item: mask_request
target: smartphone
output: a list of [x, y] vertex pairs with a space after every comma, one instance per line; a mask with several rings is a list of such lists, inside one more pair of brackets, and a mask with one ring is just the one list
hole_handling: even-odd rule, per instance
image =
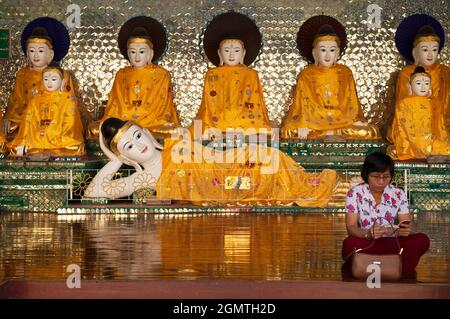
[[405, 225], [410, 225], [411, 222], [408, 220], [404, 220], [406, 221], [402, 221], [401, 224], [400, 222], [398, 226], [401, 228], [405, 228], [407, 226]]

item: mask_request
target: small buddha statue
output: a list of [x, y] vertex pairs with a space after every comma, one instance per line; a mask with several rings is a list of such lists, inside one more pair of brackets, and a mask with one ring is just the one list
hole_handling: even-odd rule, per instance
[[37, 154], [44, 154], [50, 156], [79, 156], [84, 154], [84, 147], [82, 125], [80, 115], [74, 96], [65, 90], [65, 82], [64, 71], [57, 66], [51, 65], [42, 71], [43, 76], [44, 90], [34, 95], [29, 102], [26, 109], [18, 132], [14, 139], [8, 145], [12, 155], [19, 156]]
[[439, 103], [438, 99], [431, 94], [431, 87], [432, 79], [429, 73], [426, 72], [424, 67], [418, 66], [410, 77], [410, 81], [408, 87], [409, 95], [400, 100], [396, 107], [394, 121], [392, 128], [392, 134], [395, 145], [388, 148], [388, 153], [394, 158], [399, 160], [420, 159], [424, 159], [430, 156], [450, 156], [450, 144], [444, 121], [444, 114], [435, 112], [435, 103]]
[[[400, 72], [397, 81], [396, 90], [395, 109], [404, 98], [410, 97], [410, 78], [417, 66], [422, 66], [431, 78], [431, 93], [434, 103], [433, 112], [444, 114], [444, 120], [448, 130], [450, 126], [450, 67], [438, 62], [438, 56], [445, 43], [445, 33], [443, 27], [437, 20], [430, 16], [423, 14], [415, 14], [406, 18], [402, 21], [397, 29], [395, 39], [397, 48], [403, 57], [408, 61], [413, 63], [405, 66]], [[392, 142], [394, 141], [393, 130], [388, 133], [388, 139]], [[392, 127], [398, 126], [394, 117]]]
[[163, 25], [155, 19], [143, 16], [130, 18], [121, 28], [118, 39], [120, 51], [126, 57], [132, 65], [121, 69], [117, 72], [103, 117], [90, 126], [90, 138], [98, 137], [99, 126], [106, 118], [115, 117], [124, 120], [132, 120], [151, 131], [155, 136], [171, 134], [179, 125], [179, 120], [173, 100], [171, 77], [167, 70], [153, 63], [161, 57], [167, 47], [167, 36]]
[[270, 134], [273, 125], [269, 120], [261, 84], [257, 72], [248, 66], [254, 61], [259, 53], [261, 45], [261, 35], [254, 21], [242, 14], [231, 11], [217, 16], [206, 27], [203, 43], [205, 53], [211, 63], [217, 66], [208, 70], [205, 76], [201, 104], [190, 130], [194, 136], [203, 135], [206, 139], [217, 137], [223, 133], [254, 134]]
[[380, 135], [378, 128], [368, 123], [364, 117], [358, 97], [352, 72], [347, 66], [336, 63], [346, 47], [346, 35], [344, 27], [338, 21], [331, 17], [320, 15], [311, 18], [304, 22], [297, 35], [297, 43], [300, 51], [304, 57], [312, 63], [301, 71], [297, 81], [294, 102], [282, 124], [281, 138], [322, 139], [338, 140], [343, 139], [379, 139]]
[[[29, 66], [22, 68], [17, 72], [13, 89], [8, 101], [6, 113], [3, 122], [4, 129], [7, 133], [8, 140], [12, 140], [17, 133], [29, 102], [34, 95], [44, 90], [42, 79], [42, 71], [53, 61], [58, 62], [67, 54], [70, 44], [70, 40], [68, 32], [64, 25], [59, 21], [49, 17], [41, 17], [30, 22], [24, 29], [22, 33], [21, 40], [22, 49], [26, 56]], [[70, 94], [75, 95], [73, 81], [68, 72], [64, 70], [63, 75], [66, 83], [64, 90]]]

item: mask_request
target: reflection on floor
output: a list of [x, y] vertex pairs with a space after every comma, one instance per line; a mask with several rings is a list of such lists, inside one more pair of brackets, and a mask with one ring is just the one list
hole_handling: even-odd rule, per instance
[[[143, 279], [159, 280], [170, 279], [192, 280], [197, 279], [220, 280], [293, 280], [342, 281], [341, 269], [342, 263], [340, 254], [341, 244], [346, 235], [343, 214], [229, 214], [153, 215], [149, 214], [97, 215], [64, 215], [29, 213], [2, 213], [0, 217], [0, 281], [10, 278], [55, 280], [66, 279], [69, 274], [66, 270], [68, 265], [77, 263], [81, 268], [81, 276], [83, 280], [114, 279], [130, 280]], [[433, 212], [414, 215], [416, 230], [427, 233], [431, 239], [430, 251], [422, 258], [417, 270], [417, 282], [450, 284], [450, 214]]]

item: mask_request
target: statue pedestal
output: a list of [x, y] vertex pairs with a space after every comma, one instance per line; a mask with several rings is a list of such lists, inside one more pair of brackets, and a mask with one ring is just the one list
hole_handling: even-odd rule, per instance
[[[281, 213], [314, 212], [330, 213], [343, 212], [346, 194], [350, 187], [362, 181], [360, 177], [360, 168], [366, 155], [374, 151], [384, 151], [387, 145], [382, 142], [357, 141], [345, 142], [297, 141], [283, 141], [273, 145], [291, 156], [309, 171], [332, 169], [338, 172], [338, 183], [328, 207], [322, 208], [305, 208], [294, 206], [253, 206], [225, 207], [197, 206], [178, 202], [157, 200], [153, 191], [142, 189], [128, 198], [115, 200], [105, 199], [82, 199], [84, 191], [98, 170], [108, 162], [102, 153], [98, 156], [92, 155], [88, 161], [77, 158], [63, 158], [47, 161], [25, 161], [21, 159], [0, 159], [0, 212], [16, 211], [21, 212], [57, 212], [61, 214], [108, 213], [160, 213], [165, 214], [222, 213]], [[396, 171], [395, 183], [406, 190], [412, 212], [433, 211], [450, 211], [450, 164], [430, 164], [425, 161], [419, 162], [397, 162], [395, 167]], [[134, 171], [125, 167], [117, 173], [121, 176], [126, 176]], [[218, 146], [225, 147], [226, 143]]]
[[68, 182], [73, 171], [82, 170], [89, 170], [101, 168], [105, 163], [104, 161], [92, 160], [83, 160], [72, 158], [59, 158], [58, 160], [48, 161], [35, 161], [8, 159], [0, 159], [0, 212], [8, 211], [25, 212], [55, 212], [60, 207], [67, 205], [70, 186]]
[[332, 169], [353, 168], [360, 168], [366, 156], [375, 151], [386, 152], [387, 144], [381, 141], [365, 141], [351, 140], [344, 142], [338, 142], [315, 140], [280, 140], [279, 149], [289, 155], [305, 168], [310, 169], [319, 169], [328, 168]]

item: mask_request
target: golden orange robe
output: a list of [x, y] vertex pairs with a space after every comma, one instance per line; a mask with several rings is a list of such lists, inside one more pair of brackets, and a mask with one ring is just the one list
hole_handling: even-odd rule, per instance
[[435, 103], [440, 103], [433, 98], [415, 96], [402, 99], [396, 108], [394, 125], [392, 127], [392, 133], [396, 151], [393, 155], [401, 160], [405, 160], [415, 158], [423, 159], [430, 155], [450, 155], [450, 144], [444, 122], [444, 118], [443, 114], [434, 112]]
[[[450, 124], [450, 68], [443, 64], [435, 63], [433, 66], [425, 68], [426, 72], [430, 74], [431, 78], [431, 88], [432, 96], [435, 102], [435, 108], [434, 112], [444, 114], [445, 123], [449, 128]], [[396, 91], [396, 105], [405, 98], [409, 97], [410, 92], [409, 91], [410, 76], [414, 71], [417, 66], [413, 64], [404, 67], [400, 72], [397, 80]], [[388, 139], [393, 140], [393, 136], [391, 134]], [[393, 122], [393, 126], [398, 125]]]
[[3, 131], [3, 124], [2, 122], [3, 118], [1, 110], [1, 107], [0, 109], [0, 152], [3, 152], [5, 149], [6, 143], [7, 141]]
[[366, 122], [361, 107], [357, 94], [354, 79], [351, 71], [348, 67], [339, 64], [329, 67], [323, 67], [311, 65], [302, 70], [299, 76], [296, 87], [294, 102], [289, 111], [282, 125], [281, 134], [281, 138], [294, 138], [298, 136], [297, 128], [308, 128], [313, 131], [309, 133], [308, 138], [318, 138], [323, 136], [324, 131], [334, 130], [333, 135], [342, 135], [349, 138], [368, 139], [379, 138], [379, 131], [375, 126], [359, 127], [352, 126], [353, 122], [360, 121]]
[[[165, 148], [162, 154], [162, 173], [157, 182], [156, 191], [158, 199], [169, 199], [190, 202], [194, 204], [211, 205], [289, 205], [294, 204], [307, 207], [322, 207], [326, 206], [331, 197], [336, 184], [337, 175], [335, 171], [326, 169], [319, 173], [308, 173], [290, 157], [277, 149], [255, 144], [251, 147], [216, 152], [215, 156], [224, 160], [220, 162], [208, 161], [206, 156], [196, 161], [192, 151], [205, 152], [207, 148], [195, 142], [183, 144], [179, 140], [171, 139], [165, 139]], [[178, 154], [185, 154], [189, 160], [173, 160]], [[185, 145], [191, 145], [190, 149]], [[260, 154], [267, 154], [266, 157]]]
[[115, 117], [124, 120], [134, 120], [141, 126], [148, 129], [154, 133], [165, 133], [169, 130], [179, 126], [179, 120], [173, 100], [172, 87], [170, 75], [164, 68], [151, 64], [143, 68], [126, 67], [119, 70], [116, 75], [115, 79], [103, 117], [99, 122], [102, 122], [110, 117]]
[[[19, 70], [16, 75], [16, 78], [12, 93], [9, 98], [7, 110], [5, 116], [6, 119], [12, 122], [10, 132], [16, 130], [20, 124], [24, 115], [27, 106], [32, 97], [36, 94], [44, 91], [42, 76], [43, 69], [37, 70], [27, 67]], [[64, 90], [71, 95], [75, 95], [73, 81], [68, 72], [64, 70], [64, 77], [67, 81]]]
[[[202, 99], [201, 104], [195, 119], [202, 120], [202, 126], [203, 132], [209, 128], [217, 128], [222, 132], [226, 132], [226, 128], [239, 129], [244, 129], [253, 128], [256, 130], [263, 128], [271, 131], [267, 110], [264, 99], [262, 87], [256, 71], [244, 65], [239, 65], [235, 66], [220, 66], [208, 70], [205, 76]], [[194, 129], [192, 124], [190, 128], [192, 134]]]
[[22, 145], [27, 146], [27, 153], [33, 154], [40, 153], [46, 153], [52, 155], [80, 155], [84, 154], [84, 145], [80, 115], [74, 96], [66, 92], [56, 91], [52, 92], [44, 91], [33, 96], [27, 107], [18, 133], [14, 140], [7, 145], [13, 152], [15, 147]]

